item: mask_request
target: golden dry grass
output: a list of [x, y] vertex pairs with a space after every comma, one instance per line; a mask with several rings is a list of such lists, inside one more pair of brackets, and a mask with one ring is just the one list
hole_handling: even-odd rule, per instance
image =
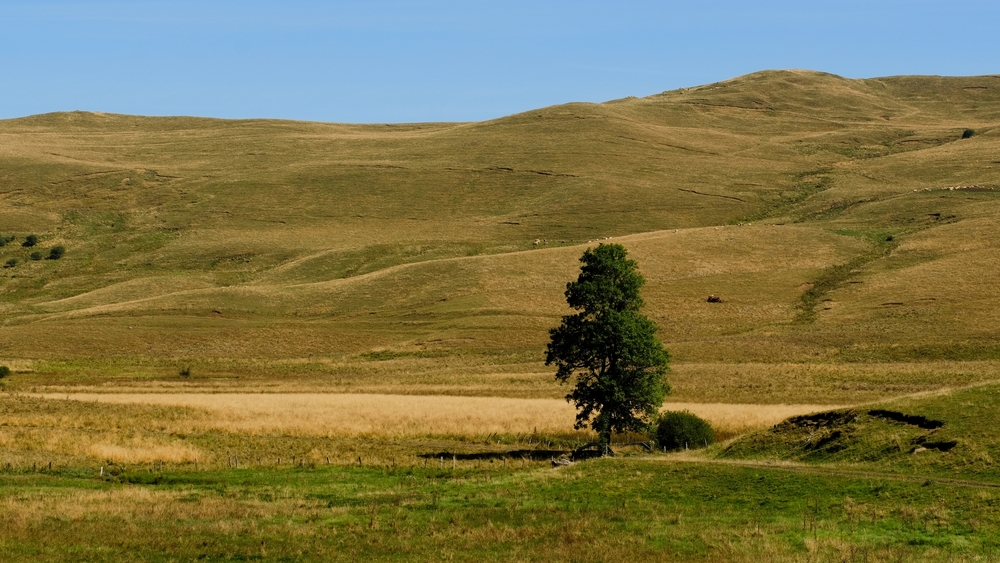
[[[41, 395], [50, 400], [70, 400], [96, 403], [156, 405], [192, 408], [209, 412], [210, 416], [183, 418], [169, 422], [163, 429], [169, 432], [220, 431], [238, 434], [341, 437], [411, 438], [431, 435], [472, 438], [493, 434], [521, 434], [572, 435], [575, 412], [573, 406], [565, 401], [554, 399], [513, 399], [509, 398], [357, 394], [235, 394], [229, 393], [201, 394], [197, 393], [167, 394], [162, 393], [120, 394], [99, 394]], [[710, 421], [719, 432], [728, 436], [773, 425], [790, 416], [828, 409], [830, 405], [764, 405], [701, 403], [665, 403], [663, 410], [688, 410]]]
[[113, 430], [95, 433], [80, 431], [78, 421], [62, 419], [63, 426], [52, 426], [45, 428], [12, 426], [0, 427], [0, 445], [10, 452], [18, 451], [25, 454], [42, 452], [46, 454], [76, 458], [90, 458], [122, 464], [146, 463], [158, 461], [170, 463], [190, 463], [207, 457], [204, 452], [188, 443], [153, 432], [138, 433], [132, 432], [125, 433]]

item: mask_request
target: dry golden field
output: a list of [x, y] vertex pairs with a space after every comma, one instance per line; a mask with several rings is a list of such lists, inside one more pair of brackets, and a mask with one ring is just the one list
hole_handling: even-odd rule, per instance
[[[469, 438], [499, 434], [571, 434], [575, 412], [571, 404], [559, 399], [515, 399], [495, 397], [478, 397], [354, 394], [317, 394], [145, 393], [78, 394], [40, 396], [50, 400], [69, 400], [99, 403], [187, 407], [208, 412], [191, 420], [179, 419], [162, 429], [167, 432], [181, 434], [202, 431], [220, 431], [238, 434], [262, 435], [399, 438], [438, 436]], [[730, 435], [773, 425], [789, 417], [833, 408], [837, 405], [772, 404], [768, 405], [670, 402], [664, 404], [663, 410], [687, 410], [709, 420], [720, 433]]]
[[[5, 421], [0, 428], [0, 443], [10, 464], [57, 460], [56, 464], [106, 462], [132, 465], [162, 462], [171, 464], [216, 463], [227, 448], [246, 451], [248, 441], [285, 443], [299, 439], [318, 439], [309, 450], [297, 453], [315, 462], [332, 456], [338, 462], [351, 459], [354, 451], [401, 459], [437, 442], [479, 444], [488, 447], [536, 446], [554, 441], [592, 441], [592, 432], [573, 430], [575, 410], [566, 401], [557, 399], [525, 399], [431, 395], [276, 393], [85, 393], [12, 396], [0, 399]], [[766, 405], [668, 402], [663, 410], [688, 410], [710, 421], [718, 436], [723, 439], [776, 424], [788, 417], [831, 408], [836, 405], [778, 404]], [[190, 439], [194, 436], [228, 436], [235, 446]], [[274, 461], [274, 443], [264, 453], [248, 454], [252, 460], [262, 456]]]

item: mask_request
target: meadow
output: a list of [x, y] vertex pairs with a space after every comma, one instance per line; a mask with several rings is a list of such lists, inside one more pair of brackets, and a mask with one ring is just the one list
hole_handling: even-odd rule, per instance
[[[564, 104], [486, 122], [371, 125], [62, 113], [0, 121], [0, 288], [0, 362], [13, 372], [0, 381], [0, 553], [4, 559], [115, 561], [396, 559], [560, 560], [993, 561], [997, 545], [995, 436], [989, 419], [1000, 361], [1000, 292], [994, 279], [1000, 244], [1000, 77], [900, 77], [854, 80], [808, 71], [763, 71], [724, 82], [600, 104]], [[645, 307], [672, 357], [667, 410], [689, 410], [711, 421], [722, 444], [696, 452], [665, 454], [624, 446], [620, 457], [554, 468], [550, 460], [592, 439], [590, 431], [573, 429], [573, 409], [543, 358], [549, 331], [568, 311], [562, 294], [584, 250], [602, 242], [623, 243], [645, 277]], [[874, 409], [947, 420], [939, 439], [872, 414]], [[847, 425], [818, 427], [781, 421], [829, 410], [858, 413]], [[927, 441], [955, 446], [912, 454]], [[55, 245], [67, 249], [60, 259], [44, 259]]]

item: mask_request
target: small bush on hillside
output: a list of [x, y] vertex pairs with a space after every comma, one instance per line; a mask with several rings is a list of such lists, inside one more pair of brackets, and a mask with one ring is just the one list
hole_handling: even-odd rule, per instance
[[191, 373], [191, 368], [190, 366], [186, 366], [181, 369], [180, 368], [179, 375], [182, 377], [186, 377], [184, 378], [190, 377]]
[[52, 260], [57, 260], [61, 258], [65, 253], [65, 248], [60, 245], [50, 248], [49, 255], [47, 259]]
[[656, 428], [656, 436], [659, 446], [668, 450], [675, 450], [687, 447], [694, 449], [709, 445], [715, 442], [713, 430], [708, 422], [687, 411], [669, 411], [661, 415]]
[[5, 246], [11, 242], [12, 242], [17, 238], [13, 235], [9, 235], [11, 236], [0, 236], [0, 247], [1, 247]]
[[42, 260], [43, 257], [41, 252], [37, 251], [33, 252], [32, 252], [30, 256], [31, 260], [36, 261]]
[[38, 243], [38, 239], [37, 235], [32, 234], [27, 236], [25, 241], [22, 244], [23, 247], [33, 247]]
[[966, 128], [963, 132], [961, 136], [962, 139], [967, 139], [972, 137], [975, 133], [974, 129], [970, 129]]
[[11, 371], [8, 366], [2, 365], [4, 366], [0, 366], [0, 379], [2, 379], [10, 375]]
[[5, 262], [4, 267], [5, 268], [12, 268], [16, 266], [18, 261], [16, 258], [10, 258]]

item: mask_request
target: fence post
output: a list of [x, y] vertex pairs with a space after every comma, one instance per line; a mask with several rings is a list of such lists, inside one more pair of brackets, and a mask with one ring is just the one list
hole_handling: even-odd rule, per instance
[[456, 469], [457, 465], [457, 457], [454, 453], [453, 455], [453, 470]]

